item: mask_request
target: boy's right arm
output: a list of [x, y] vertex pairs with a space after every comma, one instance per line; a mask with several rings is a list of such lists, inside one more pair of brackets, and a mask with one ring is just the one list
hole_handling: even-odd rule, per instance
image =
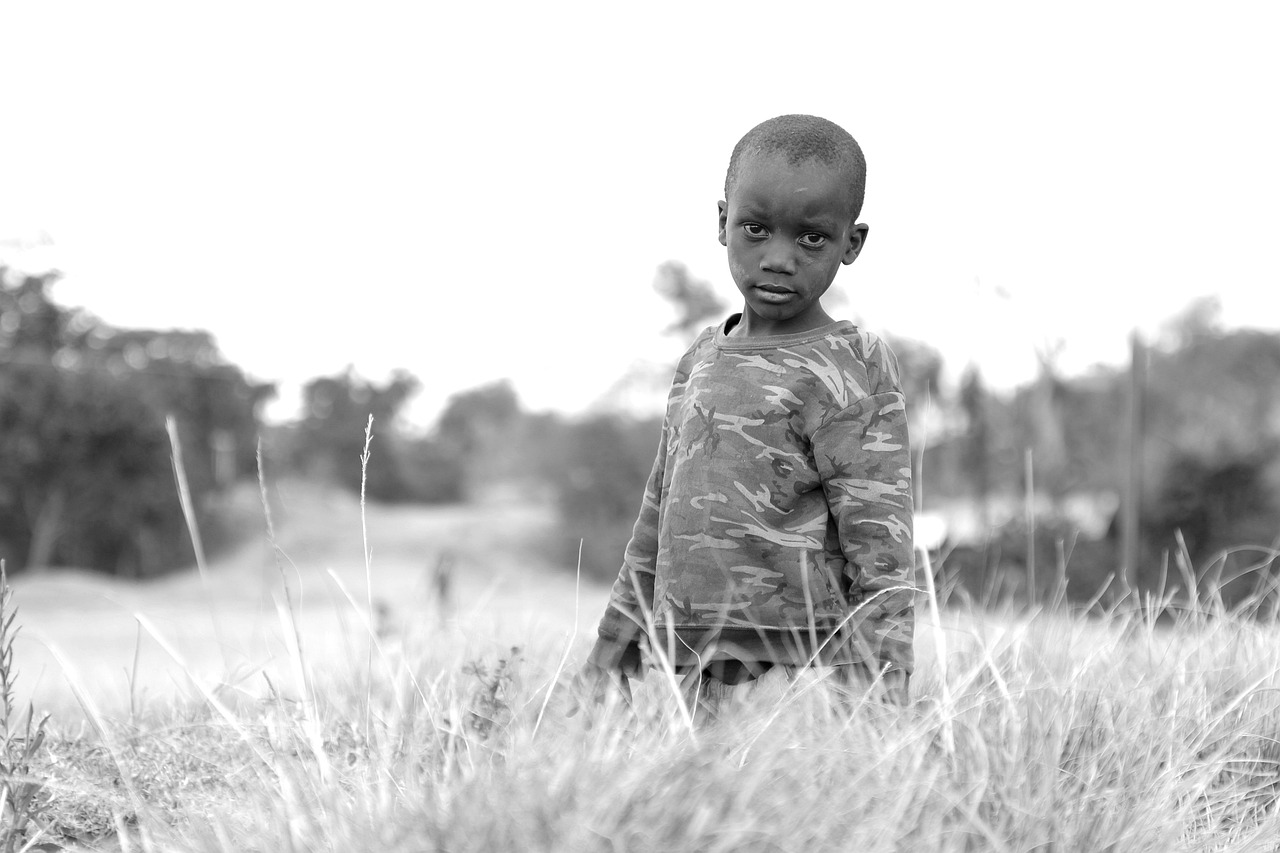
[[665, 426], [656, 458], [644, 491], [640, 512], [624, 554], [623, 564], [615, 581], [605, 613], [599, 625], [595, 644], [573, 681], [573, 691], [578, 702], [569, 713], [575, 714], [584, 700], [591, 704], [602, 704], [611, 690], [618, 692], [629, 705], [631, 698], [629, 679], [640, 676], [641, 662], [639, 639], [643, 635], [646, 615], [652, 608], [657, 549], [658, 509], [661, 501], [667, 443]]
[[709, 327], [688, 349], [676, 369], [669, 395], [658, 449], [642, 498], [641, 507], [604, 615], [598, 627], [598, 639], [578, 677], [601, 685], [612, 679], [629, 696], [627, 678], [641, 676], [640, 641], [652, 619], [655, 580], [659, 547], [659, 530], [669, 445], [672, 434], [672, 419], [686, 390], [697, 350], [715, 335], [715, 327]]

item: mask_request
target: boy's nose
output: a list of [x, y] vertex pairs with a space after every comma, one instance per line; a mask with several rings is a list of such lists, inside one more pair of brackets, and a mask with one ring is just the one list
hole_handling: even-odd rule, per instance
[[787, 246], [783, 245], [781, 240], [767, 248], [761, 256], [760, 269], [764, 271], [790, 275], [794, 274], [796, 267], [794, 254]]

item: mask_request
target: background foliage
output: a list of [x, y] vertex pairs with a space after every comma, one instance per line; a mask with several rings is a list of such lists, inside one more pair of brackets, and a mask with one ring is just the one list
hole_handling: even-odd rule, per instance
[[[175, 493], [164, 415], [175, 415], [205, 538], [215, 547], [250, 531], [233, 517], [228, 496], [237, 482], [253, 480], [259, 438], [272, 471], [359, 492], [365, 425], [373, 415], [373, 444], [365, 483], [369, 499], [383, 502], [538, 501], [554, 506], [562, 523], [545, 543], [560, 564], [573, 565], [581, 543], [583, 571], [608, 580], [616, 573], [658, 442], [661, 419], [622, 404], [628, 383], [647, 392], [666, 387], [673, 364], [639, 365], [591, 410], [575, 417], [527, 411], [510, 383], [501, 381], [456, 393], [429, 430], [406, 425], [401, 414], [421, 383], [405, 369], [378, 383], [348, 371], [307, 382], [300, 416], [291, 423], [264, 425], [259, 413], [273, 386], [254, 382], [222, 357], [208, 332], [114, 329], [81, 310], [58, 306], [48, 295], [57, 273], [35, 276], [0, 270], [0, 553], [12, 568], [69, 565], [134, 576], [153, 575], [188, 563], [190, 552]], [[1018, 594], [1032, 541], [1037, 565], [1056, 572], [1067, 559], [1071, 596], [1090, 597], [1117, 567], [1116, 497], [1124, 487], [1126, 410], [1133, 392], [1127, 368], [1098, 369], [1084, 376], [1063, 376], [1053, 345], [1042, 349], [1040, 377], [1010, 393], [991, 393], [975, 365], [954, 374], [941, 353], [922, 342], [889, 338], [901, 364], [925, 509], [941, 510], [952, 521], [936, 556], [951, 581], [975, 594]], [[1212, 303], [1193, 304], [1149, 351], [1142, 390], [1142, 586], [1154, 587], [1174, 557], [1215, 572], [1227, 597], [1244, 594], [1274, 573], [1274, 553], [1232, 550], [1241, 545], [1276, 546], [1280, 515], [1280, 335], [1219, 327]], [[658, 269], [654, 290], [671, 305], [673, 321], [662, 331], [681, 346], [729, 310], [707, 284], [673, 261]], [[1025, 520], [1027, 451], [1034, 462], [1036, 536], [1028, 536]]]
[[0, 554], [15, 572], [25, 566], [70, 565], [132, 576], [149, 576], [189, 562], [190, 552], [176, 491], [165, 424], [166, 414], [176, 417], [196, 509], [208, 543], [215, 548], [231, 536], [218, 512], [218, 493], [251, 471], [259, 424], [258, 409], [274, 388], [249, 381], [240, 370], [224, 361], [208, 333], [114, 329], [86, 313], [57, 306], [47, 293], [57, 275], [14, 275], [0, 267], [0, 498]]

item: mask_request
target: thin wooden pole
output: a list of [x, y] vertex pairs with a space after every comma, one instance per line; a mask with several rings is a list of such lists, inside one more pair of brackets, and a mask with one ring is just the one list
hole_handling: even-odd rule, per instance
[[1025, 500], [1024, 510], [1025, 514], [1027, 556], [1026, 563], [1026, 584], [1029, 606], [1037, 601], [1035, 546], [1035, 525], [1036, 521], [1033, 458], [1033, 450], [1029, 446], [1024, 452]]

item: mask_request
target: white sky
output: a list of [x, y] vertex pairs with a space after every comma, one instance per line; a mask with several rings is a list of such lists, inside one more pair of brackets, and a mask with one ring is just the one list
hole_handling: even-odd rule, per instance
[[[0, 242], [0, 260], [32, 271], [53, 264], [67, 274], [54, 296], [120, 326], [208, 328], [229, 358], [259, 379], [283, 382], [285, 416], [302, 380], [353, 366], [374, 379], [403, 366], [425, 382], [414, 412], [428, 418], [451, 392], [507, 375], [530, 407], [578, 410], [596, 400], [634, 361], [675, 359], [681, 345], [658, 334], [671, 315], [650, 287], [659, 263], [680, 259], [728, 299], [736, 296], [715, 231], [715, 209], [730, 148], [756, 122], [783, 112], [813, 112], [839, 122], [858, 138], [868, 156], [868, 250], [838, 277], [836, 314], [938, 347], [954, 372], [975, 359], [997, 386], [1030, 377], [1037, 346], [1062, 339], [1061, 365], [1070, 372], [1123, 357], [1130, 328], [1154, 331], [1197, 296], [1219, 295], [1227, 323], [1280, 327], [1280, 108], [1280, 3], [747, 3], [538, 4], [12, 3], [0, 7]], [[18, 249], [46, 232], [53, 246]]]

